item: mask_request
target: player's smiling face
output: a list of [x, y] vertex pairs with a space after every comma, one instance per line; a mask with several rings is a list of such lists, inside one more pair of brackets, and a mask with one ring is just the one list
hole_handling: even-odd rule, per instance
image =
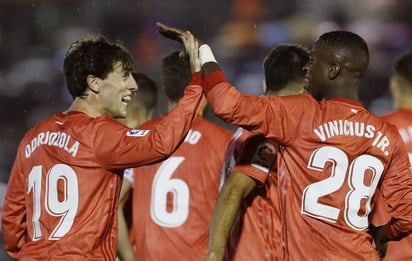
[[115, 118], [123, 118], [127, 116], [127, 103], [131, 100], [131, 96], [133, 91], [137, 90], [137, 85], [131, 73], [125, 73], [120, 62], [114, 65], [114, 70], [108, 74], [106, 78], [101, 81], [100, 93], [99, 94], [102, 108], [103, 112], [103, 115], [111, 116]]

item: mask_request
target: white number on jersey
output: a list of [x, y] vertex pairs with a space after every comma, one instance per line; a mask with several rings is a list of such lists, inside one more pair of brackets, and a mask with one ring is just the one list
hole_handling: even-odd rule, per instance
[[[189, 213], [189, 202], [190, 198], [189, 187], [183, 180], [175, 178], [171, 178], [174, 172], [184, 160], [186, 158], [182, 157], [172, 156], [162, 163], [155, 175], [152, 186], [151, 204], [150, 213], [153, 221], [160, 226], [165, 227], [177, 227], [183, 224], [187, 220]], [[171, 193], [173, 200], [173, 209], [169, 210], [167, 208], [168, 193]]]
[[[347, 225], [356, 230], [365, 230], [368, 226], [368, 214], [371, 212], [370, 203], [382, 174], [384, 167], [380, 160], [370, 155], [360, 155], [351, 162], [348, 161], [348, 158], [344, 151], [335, 147], [325, 146], [314, 151], [311, 156], [308, 164], [308, 168], [322, 172], [327, 162], [333, 164], [332, 172], [328, 178], [309, 185], [304, 189], [302, 197], [302, 213], [316, 218], [326, 220], [330, 222], [336, 222], [340, 213], [340, 209], [336, 207], [327, 205], [319, 202], [319, 198], [335, 192], [341, 188], [346, 179], [350, 190], [347, 193], [345, 199], [344, 218]], [[364, 203], [366, 209], [365, 213], [361, 214], [359, 212]], [[371, 175], [366, 175], [366, 173], [371, 173]]]
[[[52, 216], [61, 217], [59, 222], [50, 235], [48, 239], [51, 240], [59, 240], [66, 234], [69, 232], [73, 224], [78, 208], [78, 182], [76, 174], [70, 166], [63, 164], [55, 164], [48, 172], [46, 177], [44, 202], [46, 211]], [[33, 233], [32, 240], [34, 241], [42, 238], [42, 232], [39, 221], [41, 214], [41, 198], [42, 166], [38, 165], [33, 167], [28, 177], [28, 189], [27, 193], [33, 192], [33, 217], [32, 215]], [[63, 185], [64, 195], [62, 201], [59, 200], [57, 187], [59, 182]]]
[[408, 153], [409, 159], [411, 166], [412, 168], [412, 152], [410, 152]]

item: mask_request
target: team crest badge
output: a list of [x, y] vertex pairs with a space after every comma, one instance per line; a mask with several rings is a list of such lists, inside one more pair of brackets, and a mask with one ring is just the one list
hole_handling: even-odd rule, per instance
[[268, 169], [270, 169], [273, 165], [275, 161], [276, 153], [276, 148], [273, 144], [266, 142], [262, 142], [259, 146], [256, 151], [254, 157], [253, 155], [252, 164], [254, 164], [259, 165]]

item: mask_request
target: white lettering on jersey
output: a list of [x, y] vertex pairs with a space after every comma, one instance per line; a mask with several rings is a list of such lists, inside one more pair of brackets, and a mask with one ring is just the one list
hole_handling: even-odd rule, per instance
[[399, 128], [399, 132], [405, 144], [406, 143], [411, 142], [412, 140], [412, 125], [409, 126], [405, 128]]
[[74, 157], [75, 157], [79, 148], [79, 141], [72, 139], [70, 135], [64, 132], [40, 132], [37, 136], [32, 139], [30, 143], [26, 145], [25, 150], [25, 155], [28, 159], [36, 149], [42, 145], [52, 146], [63, 149]]
[[385, 155], [389, 155], [389, 152], [385, 150], [390, 144], [389, 138], [380, 131], [376, 131], [376, 127], [372, 125], [361, 122], [354, 122], [346, 120], [334, 120], [322, 124], [313, 130], [315, 135], [322, 141], [325, 142], [326, 140], [335, 136], [347, 136], [364, 137], [369, 139], [373, 139], [372, 145], [380, 149]]
[[135, 137], [143, 137], [147, 135], [150, 131], [151, 130], [141, 130], [135, 129], [131, 129], [127, 132], [126, 136]]
[[193, 145], [198, 143], [202, 136], [201, 132], [194, 130], [190, 129], [184, 140], [184, 142], [188, 143], [192, 145]]

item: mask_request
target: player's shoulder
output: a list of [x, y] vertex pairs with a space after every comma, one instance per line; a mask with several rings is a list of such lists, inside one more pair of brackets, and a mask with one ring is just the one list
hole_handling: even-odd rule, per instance
[[393, 111], [383, 115], [380, 117], [385, 121], [396, 125], [397, 123], [404, 122], [412, 122], [412, 110], [400, 109]]
[[56, 114], [42, 120], [33, 126], [26, 132], [25, 137], [27, 136], [31, 136], [33, 133], [37, 133], [44, 130], [53, 129], [56, 124], [59, 124], [57, 116], [59, 114]]
[[302, 94], [300, 94], [281, 96], [270, 96], [269, 99], [278, 99], [289, 102], [290, 103], [303, 104], [310, 103], [314, 104], [318, 104], [318, 100], [314, 99], [312, 95], [305, 93]]
[[262, 134], [260, 133], [253, 133], [245, 129], [241, 128], [239, 128], [235, 133], [233, 137], [232, 142], [234, 143], [237, 150], [242, 150], [249, 149], [253, 150], [252, 147], [257, 147], [261, 144], [276, 144], [277, 147], [277, 143], [272, 139], [269, 139]]

